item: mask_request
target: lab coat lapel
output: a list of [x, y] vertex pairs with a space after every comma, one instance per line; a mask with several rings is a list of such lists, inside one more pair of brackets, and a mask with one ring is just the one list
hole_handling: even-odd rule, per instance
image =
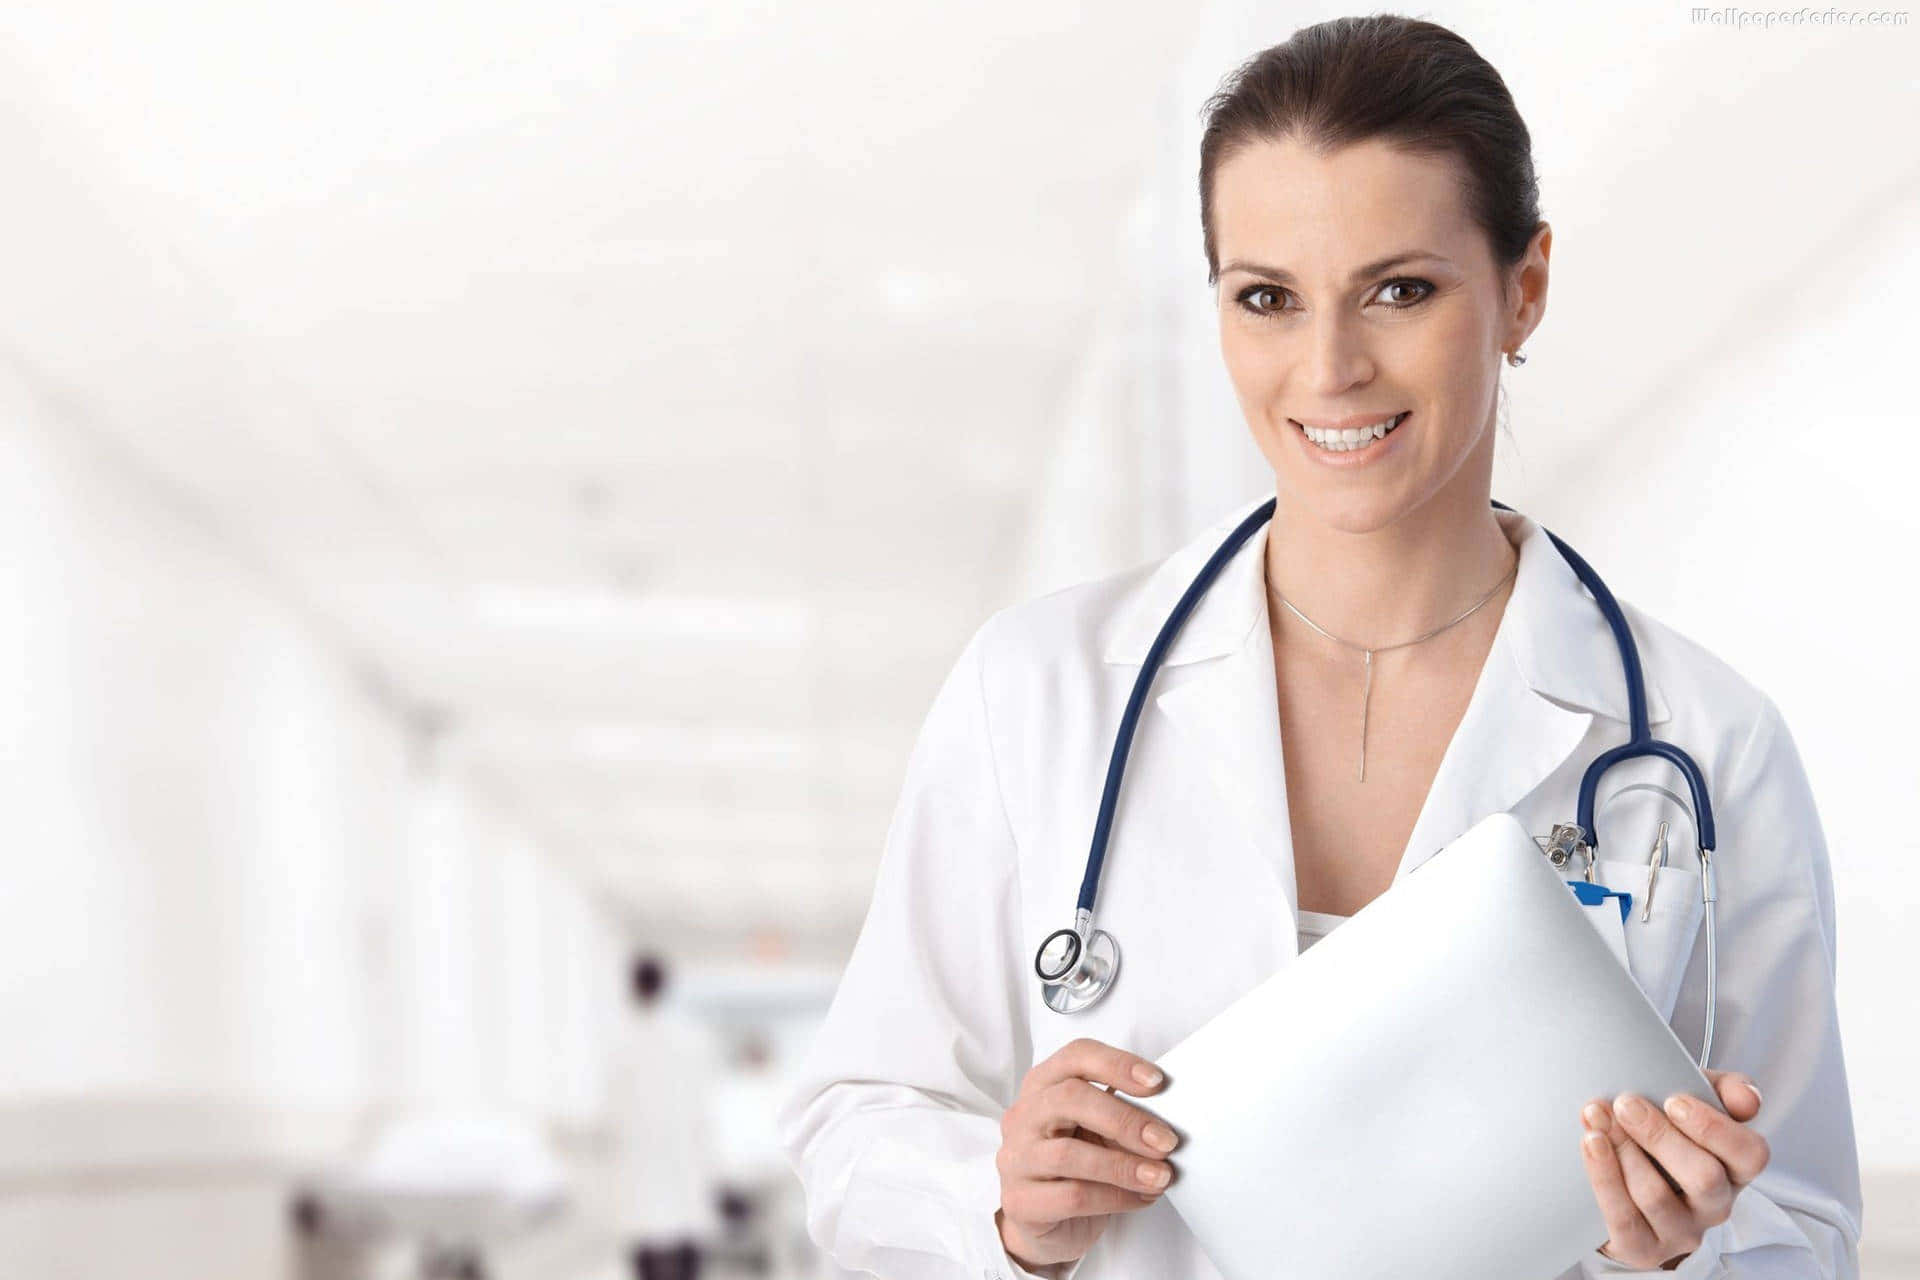
[[[1579, 750], [1600, 713], [1622, 722], [1627, 719], [1627, 699], [1619, 650], [1602, 613], [1543, 528], [1520, 512], [1496, 511], [1496, 517], [1520, 555], [1515, 583], [1468, 706], [1443, 757], [1396, 872], [1396, 882], [1485, 816], [1514, 809]], [[1662, 691], [1650, 675], [1646, 677], [1650, 724], [1663, 723], [1670, 713]], [[1570, 822], [1575, 815], [1569, 803], [1563, 817]]]
[[[1188, 764], [1202, 773], [1220, 796], [1223, 814], [1229, 815], [1257, 867], [1273, 878], [1272, 892], [1286, 903], [1287, 920], [1273, 922], [1278, 933], [1284, 925], [1283, 952], [1291, 952], [1297, 940], [1297, 898], [1270, 632], [1262, 599], [1257, 616], [1237, 646], [1222, 655], [1198, 664], [1184, 681], [1161, 694], [1156, 705], [1173, 726]], [[1241, 590], [1250, 564], [1256, 587], [1264, 582], [1264, 530], [1245, 549], [1246, 560], [1231, 567], [1243, 571], [1222, 586]]]
[[[1143, 719], [1162, 718], [1178, 746], [1170, 761], [1182, 774], [1197, 775], [1199, 789], [1219, 799], [1206, 814], [1188, 815], [1187, 829], [1213, 842], [1212, 856], [1248, 863], [1246, 902], [1283, 900], [1285, 913], [1271, 912], [1277, 951], [1288, 956], [1295, 950], [1297, 919], [1291, 841], [1265, 590], [1266, 525], [1248, 538], [1196, 606], [1169, 648]], [[1140, 664], [1173, 605], [1229, 531], [1267, 498], [1237, 509], [1163, 562], [1133, 599], [1109, 639], [1105, 657], [1111, 663]], [[1184, 794], [1184, 783], [1169, 779], [1168, 794]], [[1158, 733], [1158, 727], [1143, 723], [1142, 733]]]
[[1525, 620], [1514, 612], [1518, 600], [1510, 599], [1466, 710], [1444, 754], [1396, 870], [1395, 883], [1487, 815], [1511, 810], [1565, 763], [1584, 739], [1594, 718], [1590, 711], [1565, 707], [1538, 694], [1527, 681], [1514, 655], [1514, 632]]

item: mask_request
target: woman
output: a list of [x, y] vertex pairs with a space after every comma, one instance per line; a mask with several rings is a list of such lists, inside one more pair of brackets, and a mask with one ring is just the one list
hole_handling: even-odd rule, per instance
[[[1426, 22], [1381, 15], [1315, 25], [1247, 63], [1211, 103], [1201, 156], [1202, 219], [1223, 355], [1244, 416], [1275, 476], [1276, 515], [1226, 566], [1173, 643], [1139, 724], [1098, 907], [1129, 950], [1111, 995], [1072, 1018], [1044, 1006], [1031, 956], [1074, 903], [1115, 727], [1147, 648], [1194, 573], [1252, 502], [1164, 561], [1002, 610], [974, 635], [937, 697], [909, 763], [867, 921], [780, 1130], [807, 1192], [810, 1234], [841, 1263], [889, 1277], [1216, 1277], [1161, 1191], [1176, 1164], [1129, 1095], [1153, 1094], [1153, 1060], [1489, 812], [1509, 811], [1538, 833], [1570, 817], [1586, 762], [1627, 736], [1620, 661], [1604, 619], [1534, 520], [1489, 506], [1498, 377], [1544, 315], [1551, 233], [1539, 216], [1528, 134], [1499, 75], [1453, 32]], [[1565, 1275], [1856, 1276], [1861, 1195], [1833, 992], [1834, 907], [1823, 835], [1793, 741], [1772, 702], [1712, 655], [1630, 606], [1656, 732], [1687, 747], [1706, 773], [1718, 816], [1720, 987], [1711, 1079], [1726, 1110], [1603, 1098], [1567, 1121], [1610, 1236]], [[1595, 818], [1608, 850], [1595, 877], [1635, 894], [1628, 967], [1686, 1044], [1700, 1044], [1705, 956], [1690, 817], [1665, 763], [1640, 759], [1608, 772]], [[1644, 909], [1645, 855], [1664, 822], [1676, 852]]]

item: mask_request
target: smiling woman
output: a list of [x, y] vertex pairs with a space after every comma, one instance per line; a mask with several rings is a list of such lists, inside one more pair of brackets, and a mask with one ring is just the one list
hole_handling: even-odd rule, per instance
[[[909, 762], [869, 914], [826, 1022], [779, 1124], [807, 1192], [809, 1233], [843, 1264], [897, 1278], [1174, 1276], [1216, 1280], [1220, 1273], [1162, 1193], [1179, 1178], [1179, 1140], [1122, 1095], [1150, 1096], [1165, 1083], [1151, 1061], [1299, 955], [1311, 929], [1334, 929], [1483, 817], [1506, 810], [1537, 833], [1575, 811], [1586, 763], [1655, 721], [1699, 763], [1721, 817], [1717, 877], [1724, 927], [1703, 949], [1685, 874], [1637, 913], [1617, 954], [1677, 1032], [1719, 954], [1723, 1011], [1712, 1042], [1719, 1107], [1605, 1097], [1566, 1119], [1566, 1171], [1607, 1238], [1572, 1242], [1563, 1280], [1631, 1271], [1856, 1277], [1861, 1195], [1833, 990], [1832, 884], [1819, 820], [1791, 736], [1772, 701], [1715, 657], [1636, 608], [1607, 621], [1539, 523], [1490, 502], [1499, 379], [1545, 316], [1552, 233], [1541, 217], [1529, 134], [1501, 76], [1459, 35], [1431, 22], [1380, 14], [1316, 24], [1245, 62], [1208, 104], [1200, 158], [1201, 216], [1222, 357], [1246, 425], [1273, 474], [1273, 496], [1236, 510], [1161, 561], [1003, 609], [978, 629], [937, 696]], [[1605, 875], [1677, 814], [1615, 807]], [[1468, 1240], [1436, 1240], [1399, 1275], [1487, 1275]], [[1628, 699], [1608, 621], [1633, 635], [1646, 687]], [[1074, 929], [1054, 917], [1081, 885]], [[1139, 729], [1133, 761], [1109, 746]], [[1299, 1035], [1339, 1037], [1338, 1018]], [[1109, 834], [1114, 877], [1098, 872]]]

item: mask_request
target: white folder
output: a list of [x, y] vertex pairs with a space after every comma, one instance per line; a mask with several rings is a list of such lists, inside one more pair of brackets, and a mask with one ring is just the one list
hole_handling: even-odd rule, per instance
[[1132, 1102], [1166, 1121], [1182, 1138], [1169, 1160], [1176, 1174], [1165, 1194], [1226, 1280], [1384, 1280], [1417, 1274], [1430, 1280], [1550, 1280], [1608, 1238], [1580, 1153], [1582, 1105], [1630, 1091], [1660, 1104], [1672, 1093], [1692, 1094], [1719, 1108], [1717, 1096], [1689, 1053], [1589, 921], [1564, 880], [1513, 816], [1501, 812], [1485, 819], [1157, 1060], [1168, 1076], [1161, 1093]]

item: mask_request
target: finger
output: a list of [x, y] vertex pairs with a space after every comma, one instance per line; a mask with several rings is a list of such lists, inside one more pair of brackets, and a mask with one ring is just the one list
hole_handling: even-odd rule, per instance
[[[1614, 1149], [1616, 1159], [1621, 1160], [1623, 1168], [1627, 1167], [1624, 1158], [1621, 1154], [1625, 1148], [1639, 1146], [1626, 1126], [1613, 1111], [1608, 1111], [1609, 1126], [1605, 1133]], [[1673, 1183], [1664, 1170], [1660, 1170], [1662, 1177], [1668, 1179], [1670, 1188], [1678, 1195], [1679, 1189], [1677, 1183]], [[1653, 1166], [1659, 1170], [1657, 1162]]]
[[1616, 1149], [1624, 1180], [1638, 1210], [1656, 1235], [1655, 1263], [1678, 1254], [1689, 1253], [1699, 1246], [1701, 1228], [1697, 1226], [1693, 1214], [1651, 1158], [1637, 1143], [1630, 1142]]
[[[1683, 1146], [1674, 1146], [1667, 1135], [1674, 1131], [1671, 1123], [1659, 1109], [1638, 1094], [1621, 1094], [1614, 1099], [1612, 1136], [1617, 1150], [1629, 1143], [1637, 1145], [1645, 1152], [1654, 1156], [1656, 1165], [1664, 1174], [1670, 1173], [1658, 1160], [1655, 1148], [1661, 1147], [1677, 1159], [1685, 1159], [1685, 1148], [1694, 1145], [1682, 1137]], [[1670, 1187], [1677, 1193], [1679, 1189], [1678, 1181], [1669, 1176]]]
[[1604, 1134], [1590, 1133], [1583, 1136], [1582, 1147], [1584, 1161], [1595, 1198], [1609, 1233], [1608, 1241], [1612, 1254], [1625, 1260], [1650, 1255], [1658, 1246], [1656, 1236], [1635, 1203], [1626, 1185], [1615, 1147]]
[[1697, 1099], [1675, 1094], [1666, 1101], [1666, 1114], [1674, 1126], [1718, 1162], [1735, 1192], [1754, 1180], [1770, 1161], [1770, 1149], [1766, 1139], [1748, 1126]]
[[[1164, 1074], [1152, 1061], [1094, 1039], [1083, 1037], [1067, 1043], [1029, 1071], [1023, 1083], [1021, 1092], [1039, 1092], [1065, 1079], [1078, 1078], [1099, 1083], [1136, 1095], [1150, 1094], [1164, 1083]], [[1136, 1076], [1135, 1071], [1145, 1072], [1145, 1076]]]
[[1736, 1120], [1750, 1121], [1758, 1112], [1762, 1103], [1760, 1090], [1750, 1077], [1742, 1073], [1708, 1068], [1705, 1073], [1714, 1086], [1719, 1099]]
[[[1714, 1154], [1704, 1149], [1663, 1114], [1638, 1095], [1623, 1095], [1617, 1100], [1616, 1113], [1626, 1131], [1645, 1154], [1653, 1159], [1685, 1197], [1685, 1208], [1708, 1224], [1723, 1220], [1729, 1215], [1733, 1193], [1726, 1169]], [[1688, 1110], [1701, 1110], [1707, 1105], [1695, 1098]]]
[[1008, 1148], [1013, 1154], [1003, 1163], [1002, 1172], [1035, 1179], [1073, 1179], [1103, 1183], [1149, 1196], [1158, 1196], [1170, 1183], [1173, 1172], [1171, 1165], [1159, 1160], [1141, 1158], [1124, 1151], [1070, 1138], [1046, 1138], [1036, 1143]]
[[1136, 1210], [1158, 1202], [1158, 1197], [1143, 1196], [1109, 1184], [1079, 1180], [1038, 1180], [1020, 1179], [1004, 1192], [1003, 1209], [1020, 1223], [1045, 1225], [1076, 1217], [1096, 1216]]
[[1179, 1144], [1178, 1136], [1171, 1128], [1142, 1109], [1082, 1079], [1066, 1079], [1047, 1089], [1036, 1101], [1040, 1136], [1049, 1137], [1072, 1132], [1075, 1124], [1107, 1139], [1124, 1152], [1153, 1159], [1163, 1158]]

